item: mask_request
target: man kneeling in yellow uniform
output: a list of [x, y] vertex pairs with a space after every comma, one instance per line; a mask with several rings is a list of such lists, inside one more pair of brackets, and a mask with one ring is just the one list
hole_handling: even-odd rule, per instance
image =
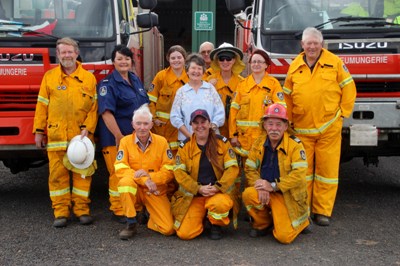
[[127, 223], [126, 228], [121, 231], [119, 235], [121, 239], [126, 240], [130, 238], [135, 234], [137, 230], [136, 209], [141, 209], [141, 204], [145, 206], [150, 215], [147, 225], [148, 228], [165, 235], [170, 235], [174, 233], [172, 216], [170, 203], [167, 197], [167, 184], [173, 180], [174, 176], [172, 171], [174, 163], [172, 153], [165, 138], [150, 132], [153, 124], [152, 119], [152, 115], [147, 105], [146, 103], [134, 112], [132, 121], [132, 125], [135, 130], [133, 134], [125, 136], [121, 140], [115, 164], [115, 171], [116, 175], [120, 180], [118, 184], [118, 190], [124, 214], [127, 218]]
[[242, 195], [243, 201], [250, 216], [252, 221], [252, 229], [250, 233], [251, 238], [266, 235], [270, 226], [274, 226], [273, 233], [274, 237], [280, 242], [286, 244], [290, 243], [305, 229], [309, 226], [307, 198], [307, 184], [306, 180], [307, 164], [306, 156], [304, 148], [299, 139], [289, 135], [286, 131], [288, 127], [288, 121], [286, 109], [283, 105], [277, 104], [273, 104], [267, 109], [263, 119], [263, 134], [254, 142], [245, 165], [245, 173], [247, 181], [247, 187]]

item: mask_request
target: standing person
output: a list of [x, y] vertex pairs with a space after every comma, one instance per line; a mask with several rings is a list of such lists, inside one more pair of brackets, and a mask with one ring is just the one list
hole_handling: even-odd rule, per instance
[[49, 191], [55, 218], [53, 227], [66, 227], [71, 210], [83, 225], [91, 224], [93, 219], [90, 215], [89, 205], [90, 201], [89, 196], [92, 176], [83, 176], [76, 172], [72, 171], [72, 194], [70, 186], [70, 171], [64, 166], [63, 161], [69, 141], [78, 134], [83, 139], [88, 136], [92, 141], [97, 122], [97, 107], [96, 80], [93, 74], [85, 70], [77, 60], [79, 49], [77, 42], [69, 37], [58, 39], [56, 46], [56, 54], [60, 64], [56, 67], [46, 72], [41, 83], [35, 113], [33, 131], [37, 148], [47, 147], [47, 151], [49, 162]]
[[274, 103], [280, 103], [284, 105], [284, 96], [281, 85], [277, 79], [268, 74], [267, 69], [270, 64], [270, 59], [267, 53], [261, 50], [256, 50], [251, 54], [249, 61], [252, 73], [238, 85], [236, 95], [231, 105], [229, 120], [229, 132], [232, 146], [237, 154], [243, 158], [246, 158], [253, 143], [263, 131], [260, 125], [260, 120], [268, 106]]
[[237, 224], [236, 217], [240, 207], [234, 203], [238, 196], [238, 191], [236, 190], [235, 181], [239, 173], [236, 157], [227, 138], [216, 134], [211, 128], [211, 122], [210, 117], [206, 110], [198, 109], [191, 113], [190, 118], [190, 122], [193, 128], [194, 134], [183, 142], [180, 146], [176, 159], [176, 166], [174, 170], [175, 178], [179, 185], [179, 189], [174, 195], [171, 200], [172, 209], [175, 219], [174, 226], [179, 238], [187, 240], [195, 238], [204, 231], [203, 220], [206, 215], [211, 227], [209, 237], [214, 240], [222, 239], [222, 233], [221, 226], [226, 226], [230, 223], [229, 212], [233, 206], [233, 216], [235, 228]]
[[170, 65], [169, 67], [157, 73], [152, 83], [152, 86], [149, 90], [148, 95], [150, 99], [150, 103], [149, 107], [154, 117], [154, 121], [153, 132], [166, 138], [173, 153], [176, 153], [179, 145], [178, 138], [178, 129], [171, 125], [170, 118], [170, 114], [175, 95], [177, 90], [188, 82], [189, 79], [185, 70], [185, 66], [186, 52], [182, 46], [178, 45], [171, 46], [167, 53], [166, 58]]
[[134, 63], [133, 58], [133, 53], [125, 46], [121, 45], [117, 45], [112, 52], [111, 57], [114, 67], [114, 71], [102, 80], [97, 86], [99, 98], [98, 102], [99, 106], [98, 112], [100, 116], [99, 123], [99, 137], [103, 155], [109, 175], [109, 193], [110, 209], [113, 213], [113, 218], [124, 224], [125, 219], [119, 197], [117, 186], [119, 179], [115, 176], [114, 164], [118, 148], [120, 141], [124, 136], [132, 133], [133, 129], [131, 125], [131, 117], [134, 111], [142, 105], [149, 102], [146, 90], [138, 77], [131, 71]]
[[249, 214], [252, 218], [252, 230], [249, 232], [251, 237], [263, 236], [267, 233], [270, 226], [274, 226], [273, 233], [274, 237], [281, 243], [288, 244], [292, 242], [297, 236], [301, 232], [309, 225], [307, 199], [307, 183], [306, 179], [307, 163], [305, 152], [300, 140], [296, 137], [289, 135], [287, 131], [288, 127], [287, 110], [282, 104], [271, 104], [262, 119], [263, 134], [254, 142], [245, 165], [245, 172], [248, 186], [243, 193], [243, 201]]
[[152, 119], [152, 115], [146, 103], [135, 111], [132, 120], [132, 125], [135, 130], [133, 134], [126, 136], [121, 139], [120, 144], [115, 163], [115, 173], [119, 180], [118, 189], [124, 214], [127, 218], [127, 223], [125, 228], [121, 231], [119, 235], [121, 239], [126, 240], [134, 236], [137, 230], [136, 209], [142, 205], [145, 206], [150, 215], [147, 225], [148, 228], [164, 235], [170, 235], [174, 233], [172, 216], [170, 203], [167, 197], [167, 184], [173, 180], [173, 166], [174, 162], [172, 153], [165, 138], [150, 132], [153, 125]]
[[224, 124], [225, 118], [225, 113], [222, 101], [221, 100], [213, 85], [202, 80], [205, 69], [205, 62], [198, 54], [193, 54], [188, 57], [186, 64], [187, 69], [186, 70], [189, 77], [189, 81], [177, 91], [171, 111], [171, 117], [170, 115], [171, 124], [179, 130], [178, 135], [178, 140], [183, 141], [187, 138], [189, 138], [193, 132], [190, 122], [190, 116], [193, 111], [197, 109], [205, 109], [210, 114], [212, 130], [216, 130]]
[[290, 66], [284, 85], [284, 89], [288, 110], [288, 115], [297, 136], [301, 139], [306, 150], [308, 165], [307, 179], [308, 183], [308, 201], [310, 209], [314, 216], [316, 224], [323, 226], [329, 226], [338, 186], [338, 177], [341, 148], [341, 137], [343, 117], [349, 117], [353, 108], [356, 96], [356, 89], [355, 84], [348, 70], [340, 58], [323, 48], [323, 40], [322, 33], [316, 29], [311, 27], [304, 29], [301, 44], [304, 51], [297, 56]]
[[206, 70], [203, 76], [205, 80], [209, 74], [210, 76], [213, 72], [211, 68], [210, 69], [212, 59], [211, 59], [210, 55], [212, 51], [213, 49], [214, 51], [214, 44], [210, 42], [206, 41], [207, 42], [203, 42], [199, 47], [199, 55], [200, 53], [203, 59], [204, 59], [205, 63]]
[[245, 69], [245, 64], [242, 62], [243, 54], [241, 50], [228, 43], [223, 43], [218, 48], [213, 50], [210, 55], [212, 59], [211, 66], [214, 72], [212, 75], [208, 76], [206, 80], [213, 84], [220, 96], [225, 108], [225, 122], [223, 126], [219, 128], [221, 135], [229, 137], [229, 131], [228, 122], [231, 103], [234, 94], [238, 85], [243, 79], [239, 74]]

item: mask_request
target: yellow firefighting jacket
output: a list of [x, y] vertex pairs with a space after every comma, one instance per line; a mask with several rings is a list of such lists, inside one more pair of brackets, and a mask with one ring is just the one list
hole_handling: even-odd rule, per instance
[[223, 126], [219, 128], [220, 132], [220, 134], [226, 137], [229, 137], [229, 125], [228, 121], [230, 109], [231, 104], [233, 100], [234, 94], [239, 83], [244, 79], [242, 76], [233, 74], [230, 79], [227, 85], [226, 83], [225, 83], [221, 75], [221, 71], [218, 71], [213, 74], [207, 77], [207, 81], [210, 81], [212, 79], [217, 79], [217, 84], [213, 87], [215, 87], [224, 105], [226, 117], [225, 122]]
[[[307, 185], [306, 176], [308, 165], [304, 148], [301, 142], [297, 137], [291, 136], [285, 131], [282, 141], [277, 148], [278, 154], [278, 160], [280, 175], [279, 180], [275, 180], [280, 192], [282, 192], [292, 225], [295, 229], [297, 227], [307, 220], [308, 216], [307, 193]], [[256, 180], [260, 179], [260, 171], [265, 149], [264, 144], [267, 138], [265, 130], [254, 143], [247, 158], [244, 169], [248, 187], [254, 187]]]
[[154, 125], [151, 131], [166, 138], [172, 150], [177, 150], [179, 145], [178, 138], [178, 129], [171, 125], [170, 120], [170, 113], [175, 96], [177, 90], [181, 87], [188, 82], [188, 77], [185, 71], [183, 70], [182, 74], [178, 79], [173, 71], [171, 67], [165, 69], [158, 72], [153, 81], [152, 86], [149, 90], [148, 94], [150, 101], [149, 107], [153, 115], [154, 120], [155, 118], [167, 123], [162, 126], [158, 126]]
[[[189, 207], [194, 196], [198, 194], [198, 191], [201, 185], [197, 181], [201, 155], [201, 151], [198, 147], [195, 134], [193, 134], [192, 137], [182, 142], [178, 151], [176, 158], [176, 165], [174, 169], [175, 179], [179, 185], [179, 189], [175, 193], [171, 199], [171, 204], [172, 210], [175, 220], [174, 227], [178, 229]], [[231, 147], [228, 138], [218, 135], [218, 161], [223, 167], [224, 171], [222, 172], [213, 167], [217, 181], [214, 185], [223, 193], [229, 194], [234, 203], [233, 212], [233, 222], [236, 229], [237, 226], [237, 215], [240, 207], [239, 192], [235, 185], [235, 181], [239, 174], [239, 170], [235, 154]]]
[[48, 143], [46, 148], [50, 151], [66, 150], [69, 140], [81, 133], [82, 129], [86, 128], [91, 134], [89, 137], [93, 140], [93, 134], [95, 130], [97, 122], [97, 103], [96, 80], [93, 74], [85, 70], [79, 62], [77, 62], [77, 69], [71, 75], [66, 75], [62, 70], [60, 65], [46, 72], [43, 78], [38, 96], [34, 121], [33, 133], [47, 134]]
[[[145, 183], [149, 177], [144, 177], [134, 178], [135, 171], [142, 169], [149, 173], [151, 179], [157, 186], [159, 191], [167, 192], [166, 191], [168, 183], [173, 180], [173, 171], [174, 162], [172, 153], [165, 138], [156, 134], [150, 133], [151, 138], [151, 142], [144, 153], [135, 141], [135, 132], [122, 138], [120, 142], [119, 148], [114, 166], [116, 176], [120, 179], [126, 176], [131, 176], [138, 185], [142, 187], [147, 191], [147, 187]], [[133, 194], [137, 194], [135, 190]]]
[[315, 65], [312, 74], [307, 64], [303, 61], [304, 52], [299, 54], [290, 66], [284, 86], [285, 98], [287, 104], [288, 116], [297, 134], [318, 134], [324, 132], [338, 117], [349, 117], [353, 108], [356, 96], [356, 88], [352, 77], [341, 59], [326, 49], [322, 49], [322, 53], [319, 59]]
[[252, 144], [261, 133], [261, 129], [260, 120], [264, 114], [268, 106], [274, 103], [280, 103], [285, 106], [283, 90], [278, 80], [267, 73], [258, 85], [251, 74], [238, 85], [235, 98], [231, 105], [229, 121], [229, 128], [230, 138], [237, 136], [239, 141], [241, 144], [241, 148], [234, 147], [235, 152], [242, 156], [247, 157], [250, 148]]

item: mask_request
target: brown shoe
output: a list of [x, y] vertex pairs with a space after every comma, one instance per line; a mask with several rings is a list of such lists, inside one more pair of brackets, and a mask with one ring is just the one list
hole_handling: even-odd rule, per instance
[[123, 229], [119, 234], [120, 239], [123, 240], [127, 240], [131, 238], [136, 234], [137, 230], [137, 223], [132, 223], [134, 224], [127, 224], [126, 228]]

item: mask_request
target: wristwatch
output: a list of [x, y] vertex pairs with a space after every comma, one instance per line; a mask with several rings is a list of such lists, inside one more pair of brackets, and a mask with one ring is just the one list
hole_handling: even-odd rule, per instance
[[276, 182], [272, 182], [270, 183], [272, 188], [275, 193], [276, 191], [277, 193], [278, 189]]

